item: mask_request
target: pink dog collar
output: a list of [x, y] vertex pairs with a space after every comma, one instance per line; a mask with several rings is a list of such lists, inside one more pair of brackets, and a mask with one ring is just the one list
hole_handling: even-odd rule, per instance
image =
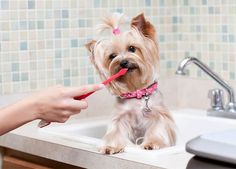
[[138, 90], [134, 92], [129, 93], [128, 91], [128, 93], [124, 93], [120, 95], [122, 98], [128, 99], [135, 98], [140, 99], [144, 96], [148, 96], [152, 94], [157, 88], [158, 84], [159, 83], [155, 82], [153, 84], [148, 87], [147, 88]]

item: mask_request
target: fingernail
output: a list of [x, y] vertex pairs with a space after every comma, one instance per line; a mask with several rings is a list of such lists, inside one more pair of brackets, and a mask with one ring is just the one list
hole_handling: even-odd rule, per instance
[[99, 87], [98, 89], [102, 89], [106, 86], [103, 84], [99, 84], [98, 88]]

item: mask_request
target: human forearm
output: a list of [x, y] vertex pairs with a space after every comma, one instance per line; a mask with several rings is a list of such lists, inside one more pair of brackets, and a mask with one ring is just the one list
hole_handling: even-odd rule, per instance
[[1, 135], [22, 125], [33, 120], [37, 119], [41, 119], [48, 122], [64, 122], [72, 115], [77, 114], [83, 109], [85, 109], [89, 106], [85, 100], [77, 100], [73, 99], [84, 94], [98, 90], [104, 87], [104, 85], [88, 85], [83, 87], [75, 88], [67, 88], [60, 86], [53, 87], [33, 94], [22, 100], [14, 104], [4, 108], [0, 109], [0, 135]]
[[34, 102], [29, 100], [30, 99], [25, 99], [14, 104], [0, 109], [0, 135], [4, 134], [26, 123], [36, 119], [37, 117], [36, 113], [34, 112], [35, 110], [35, 104]]

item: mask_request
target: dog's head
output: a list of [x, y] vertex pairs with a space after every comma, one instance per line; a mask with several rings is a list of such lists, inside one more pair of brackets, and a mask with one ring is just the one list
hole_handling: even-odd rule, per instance
[[109, 87], [114, 94], [119, 95], [126, 92], [132, 92], [139, 89], [144, 88], [153, 83], [156, 79], [158, 74], [159, 62], [159, 56], [158, 47], [156, 39], [156, 32], [154, 26], [150, 22], [146, 20], [143, 14], [140, 14], [132, 19], [131, 24], [131, 28], [128, 30], [121, 33], [117, 26], [118, 21], [114, 20], [118, 17], [108, 17], [103, 25], [106, 27], [113, 27], [113, 35], [110, 39], [93, 40], [86, 45], [91, 54], [91, 60], [98, 72], [103, 81], [123, 68], [129, 68], [127, 73], [111, 83]]

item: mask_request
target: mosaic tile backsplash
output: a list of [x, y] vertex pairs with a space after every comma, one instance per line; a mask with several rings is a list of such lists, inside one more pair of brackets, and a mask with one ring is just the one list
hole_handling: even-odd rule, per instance
[[[112, 12], [123, 12], [129, 16], [135, 16], [143, 11], [147, 17], [157, 28], [160, 47], [161, 65], [161, 76], [173, 76], [177, 66], [180, 60], [187, 56], [192, 56], [197, 57], [207, 64], [227, 80], [236, 80], [236, 74], [236, 1], [232, 0], [121, 0], [27, 0], [0, 0], [0, 94], [24, 92], [36, 90], [57, 84], [62, 84], [66, 86], [76, 86], [98, 82], [99, 79], [94, 69], [90, 63], [84, 44], [94, 36], [94, 26], [99, 23], [102, 17]], [[189, 71], [191, 77], [202, 78], [207, 78], [201, 71], [192, 66]]]

